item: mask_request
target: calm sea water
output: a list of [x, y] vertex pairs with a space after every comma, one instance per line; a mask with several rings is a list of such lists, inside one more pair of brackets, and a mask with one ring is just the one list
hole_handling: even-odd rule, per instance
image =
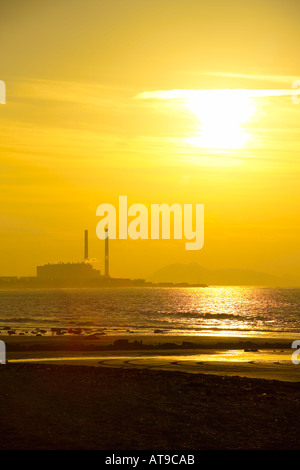
[[211, 287], [207, 288], [129, 288], [85, 289], [31, 290], [0, 291], [0, 327], [2, 334], [7, 332], [9, 328], [19, 333], [35, 334], [38, 330], [45, 330], [44, 334], [53, 334], [50, 329], [59, 327], [68, 329], [81, 327], [85, 333], [102, 329], [107, 334], [153, 334], [155, 330], [161, 330], [167, 335], [202, 335], [287, 336], [295, 338], [300, 337], [300, 289], [235, 287]]

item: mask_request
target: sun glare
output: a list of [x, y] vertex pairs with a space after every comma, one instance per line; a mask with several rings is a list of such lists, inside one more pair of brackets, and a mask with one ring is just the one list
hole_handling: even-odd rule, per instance
[[176, 89], [172, 90], [161, 90], [139, 93], [136, 97], [140, 99], [146, 99], [167, 100], [171, 105], [171, 109], [174, 113], [174, 104], [177, 111], [187, 113], [189, 117], [193, 116], [193, 122], [192, 131], [189, 136], [183, 140], [194, 147], [223, 150], [243, 148], [251, 138], [251, 134], [247, 128], [247, 123], [253, 120], [258, 111], [255, 102], [256, 98], [269, 96], [286, 95], [287, 90], [265, 90], [231, 89], [191, 90]]
[[251, 137], [244, 126], [249, 121], [255, 113], [255, 105], [252, 97], [248, 96], [246, 90], [209, 90], [205, 91], [195, 91], [194, 95], [184, 100], [184, 104], [188, 111], [194, 115], [196, 120], [195, 134], [185, 139], [191, 145], [204, 148], [227, 149], [236, 149], [245, 146]]

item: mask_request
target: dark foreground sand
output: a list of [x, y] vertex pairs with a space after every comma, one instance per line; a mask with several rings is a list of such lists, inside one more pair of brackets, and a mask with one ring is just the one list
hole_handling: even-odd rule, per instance
[[[300, 411], [300, 366], [293, 365], [290, 358], [292, 340], [231, 338], [192, 338], [156, 336], [144, 338], [133, 336], [128, 339], [117, 337], [27, 336], [0, 336], [6, 342], [8, 363], [0, 366], [0, 449], [40, 449], [152, 450], [169, 451], [173, 450], [300, 449], [298, 426]], [[223, 361], [222, 356], [231, 350], [238, 351], [239, 361]], [[216, 361], [207, 360], [212, 353]], [[266, 357], [271, 360], [261, 362]], [[199, 361], [198, 353], [203, 355]]]
[[91, 449], [114, 450], [186, 450], [217, 449], [300, 449], [300, 443], [298, 434], [300, 410], [300, 383], [198, 374], [158, 370], [109, 368], [74, 365], [32, 364], [15, 364], [0, 365], [0, 383], [1, 449]]

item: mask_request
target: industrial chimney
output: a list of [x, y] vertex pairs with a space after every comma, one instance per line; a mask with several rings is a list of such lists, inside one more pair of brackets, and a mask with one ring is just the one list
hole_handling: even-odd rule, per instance
[[84, 260], [87, 261], [88, 259], [88, 230], [85, 230], [84, 233], [85, 237], [84, 235]]
[[109, 254], [108, 237], [108, 229], [105, 229], [105, 277], [109, 277]]

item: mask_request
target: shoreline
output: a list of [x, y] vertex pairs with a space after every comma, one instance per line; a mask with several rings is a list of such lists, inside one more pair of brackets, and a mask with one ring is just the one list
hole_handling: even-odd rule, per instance
[[295, 450], [300, 448], [295, 417], [300, 414], [300, 365], [292, 364], [290, 342], [282, 338], [253, 338], [227, 337], [168, 337], [161, 335], [142, 337], [101, 336], [97, 339], [71, 336], [0, 336], [6, 342], [7, 365], [0, 365], [0, 407], [2, 434], [0, 445], [1, 450], [148, 450], [158, 449], [162, 451], [185, 450]]
[[100, 350], [114, 344], [116, 349], [126, 346], [125, 349], [154, 349], [162, 346], [168, 348], [168, 344], [179, 349], [219, 349], [256, 347], [271, 348], [290, 348], [293, 341], [300, 338], [299, 333], [292, 338], [291, 335], [257, 336], [253, 335], [249, 336], [201, 335], [156, 334], [144, 335], [136, 333], [116, 334], [102, 334], [101, 332], [84, 335], [80, 334], [72, 334], [60, 335], [59, 333], [48, 335], [41, 334], [33, 335], [9, 335], [0, 333], [0, 338], [8, 345], [11, 350], [20, 350], [32, 347], [45, 350], [53, 348], [83, 350], [96, 349]]
[[214, 337], [210, 336], [204, 337], [165, 336], [161, 335], [143, 336], [134, 335], [130, 336], [86, 336], [71, 335], [67, 336], [0, 336], [6, 345], [6, 355], [7, 363], [16, 364], [25, 363], [29, 364], [44, 363], [60, 365], [85, 366], [93, 366], [99, 368], [142, 369], [166, 371], [185, 372], [193, 374], [210, 374], [224, 376], [235, 376], [292, 382], [300, 382], [300, 365], [293, 364], [291, 346], [293, 339], [271, 338]]

